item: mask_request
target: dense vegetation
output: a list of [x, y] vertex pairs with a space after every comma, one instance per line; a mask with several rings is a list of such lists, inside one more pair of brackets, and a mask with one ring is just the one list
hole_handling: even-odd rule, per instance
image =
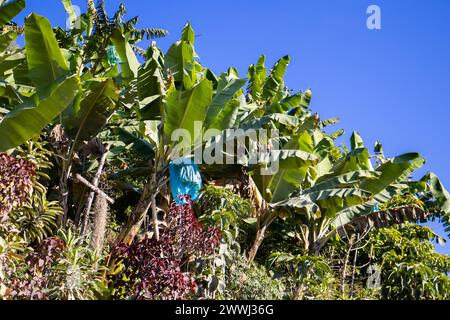
[[[25, 0], [0, 1], [0, 299], [450, 299], [450, 257], [436, 253], [432, 241], [446, 241], [418, 222], [439, 220], [450, 233], [450, 195], [432, 172], [418, 180], [412, 180], [412, 173], [426, 162], [417, 152], [388, 158], [379, 142], [370, 152], [358, 133], [353, 132], [349, 147], [335, 143], [344, 130], [332, 133], [326, 128], [337, 123], [337, 119], [323, 120], [310, 109], [312, 90], [294, 93], [285, 86], [284, 78], [290, 59], [284, 56], [270, 70], [266, 68], [264, 55], [249, 67], [245, 79], [233, 67], [218, 76], [200, 63], [194, 48], [195, 34], [190, 24], [185, 25], [180, 39], [164, 55], [154, 42], [145, 50], [137, 46], [139, 42], [166, 35], [167, 31], [159, 29], [136, 29], [138, 17], [125, 21], [125, 7], [121, 6], [113, 16], [108, 16], [103, 1], [87, 0], [88, 11], [77, 18], [70, 0], [62, 0], [71, 21], [70, 29], [53, 28], [46, 18], [33, 13], [26, 18], [23, 26], [10, 21], [25, 8]], [[200, 169], [204, 184], [199, 198], [193, 201], [186, 194], [175, 200], [170, 191], [169, 165], [179, 150], [171, 138], [178, 128], [186, 130], [193, 139], [191, 150], [217, 145], [226, 129], [277, 129], [277, 133], [264, 142], [244, 139], [241, 146], [248, 152], [231, 164], [201, 164]], [[262, 144], [280, 165], [278, 172], [262, 175], [267, 162], [252, 163], [249, 159], [253, 143]], [[217, 136], [199, 139], [194, 127], [196, 121], [203, 122], [203, 130], [216, 128]], [[26, 39], [23, 49], [14, 43], [22, 34]], [[270, 150], [276, 141], [280, 150]]]

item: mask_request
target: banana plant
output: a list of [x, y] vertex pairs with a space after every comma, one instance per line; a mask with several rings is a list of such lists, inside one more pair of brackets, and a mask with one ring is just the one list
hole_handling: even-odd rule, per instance
[[[297, 126], [292, 128], [287, 143], [281, 146], [280, 154], [290, 151], [297, 155], [298, 159], [279, 160], [279, 170], [272, 175], [261, 175], [259, 168], [250, 172], [261, 198], [263, 199], [263, 208], [257, 216], [256, 227], [256, 234], [254, 242], [249, 249], [248, 255], [250, 260], [254, 259], [269, 227], [276, 219], [283, 215], [281, 208], [288, 208], [293, 205], [298, 206], [303, 205], [313, 212], [317, 205], [312, 198], [316, 197], [325, 201], [328, 195], [330, 202], [346, 197], [355, 200], [360, 198], [369, 197], [368, 192], [354, 192], [354, 190], [334, 190], [330, 188], [321, 194], [317, 190], [311, 189], [319, 178], [329, 173], [333, 165], [330, 152], [336, 148], [333, 141], [323, 132], [316, 128], [305, 130], [301, 122]], [[310, 191], [309, 197], [302, 197], [297, 204], [295, 196], [300, 190]]]
[[[137, 20], [126, 22], [122, 20], [126, 8], [121, 7], [114, 19], [107, 18], [103, 2], [95, 9], [93, 2], [89, 1], [90, 11], [81, 17], [81, 24], [77, 23], [71, 1], [62, 1], [71, 18], [71, 28], [68, 32], [58, 28], [53, 29], [47, 19], [33, 13], [25, 20], [25, 50], [21, 51], [17, 50], [7, 56], [0, 55], [0, 70], [5, 80], [1, 79], [1, 100], [8, 99], [6, 103], [11, 110], [5, 109], [6, 115], [1, 119], [0, 128], [6, 135], [0, 146], [0, 150], [4, 151], [15, 148], [28, 140], [39, 136], [44, 129], [50, 124], [49, 130], [57, 128], [56, 124], [60, 124], [64, 130], [62, 134], [70, 142], [65, 150], [58, 150], [61, 173], [60, 186], [61, 202], [64, 212], [61, 224], [67, 219], [69, 205], [68, 182], [73, 172], [74, 157], [82, 145], [96, 137], [108, 122], [117, 108], [120, 90], [125, 90], [130, 79], [138, 75], [134, 73], [139, 65], [131, 44], [139, 41], [147, 33], [150, 37], [151, 31], [140, 32], [133, 27]], [[107, 40], [120, 60], [109, 64], [107, 57], [98, 57], [98, 64], [103, 66], [96, 70], [92, 59], [92, 46], [87, 45], [93, 42], [89, 35], [98, 35], [105, 27], [110, 31]], [[3, 44], [6, 49], [15, 38], [11, 32], [3, 35], [8, 41], [8, 46]], [[86, 33], [89, 25], [93, 26], [88, 36]], [[18, 105], [11, 108], [14, 99], [18, 101]], [[8, 13], [13, 13], [8, 6]], [[165, 35], [162, 30], [158, 35]], [[79, 43], [86, 44], [79, 47]], [[154, 30], [157, 35], [159, 30]]]
[[80, 55], [84, 65], [91, 65], [90, 71], [94, 75], [98, 73], [109, 73], [115, 75], [120, 74], [120, 80], [128, 84], [136, 78], [136, 73], [140, 65], [136, 55], [141, 55], [145, 57], [145, 51], [136, 45], [145, 38], [150, 39], [167, 36], [168, 31], [163, 29], [151, 28], [137, 29], [138, 17], [134, 17], [129, 20], [123, 20], [126, 13], [126, 7], [122, 4], [112, 17], [108, 16], [106, 9], [104, 0], [97, 1], [96, 5], [93, 0], [87, 0], [87, 12], [77, 17], [71, 0], [61, 0], [69, 17], [70, 25], [69, 31], [61, 28], [56, 28], [55, 33], [59, 41], [63, 48], [74, 52], [81, 51]]
[[[68, 182], [71, 177], [75, 178], [76, 173], [80, 174], [80, 166], [75, 167], [78, 152], [82, 151], [83, 147], [90, 144], [97, 144], [99, 148], [103, 150], [103, 142], [99, 140], [94, 141], [110, 123], [116, 112], [122, 112], [127, 97], [125, 93], [132, 91], [141, 66], [137, 56], [143, 50], [135, 45], [146, 36], [150, 38], [164, 36], [167, 32], [161, 29], [136, 29], [137, 17], [127, 21], [123, 19], [126, 12], [126, 8], [122, 5], [112, 18], [107, 16], [104, 1], [98, 1], [96, 6], [92, 0], [88, 1], [88, 11], [79, 17], [74, 14], [74, 9], [70, 0], [62, 0], [63, 4], [70, 18], [70, 30], [54, 29], [54, 33], [64, 53], [68, 58], [70, 67], [73, 72], [80, 75], [81, 83], [81, 89], [74, 103], [64, 111], [61, 117], [61, 123], [69, 142], [68, 146], [62, 150], [58, 150], [62, 159], [60, 164], [61, 170], [61, 179], [60, 186], [63, 196], [61, 202], [65, 213], [62, 221], [63, 225], [67, 219], [69, 211], [69, 195], [67, 191]], [[82, 230], [85, 230], [94, 193], [91, 190], [84, 206], [83, 202], [76, 205], [76, 221], [82, 220]], [[104, 161], [97, 161], [97, 177], [103, 170]], [[116, 141], [110, 141], [106, 143], [113, 147]], [[105, 152], [106, 157], [112, 157], [112, 152]], [[79, 217], [84, 207], [84, 218]], [[89, 169], [95, 169], [91, 165]], [[96, 187], [97, 182], [92, 184]]]
[[[192, 139], [196, 139], [194, 128], [194, 121], [204, 121], [208, 108], [213, 98], [213, 84], [206, 76], [207, 72], [196, 59], [194, 44], [195, 39], [192, 27], [188, 23], [183, 29], [181, 39], [170, 47], [167, 54], [163, 55], [156, 47], [152, 46], [147, 52], [148, 61], [138, 71], [138, 77], [135, 92], [128, 99], [142, 121], [149, 119], [156, 121], [156, 132], [154, 142], [154, 157], [149, 181], [145, 186], [140, 199], [130, 217], [129, 221], [118, 237], [117, 242], [130, 243], [137, 234], [147, 213], [151, 209], [151, 219], [154, 232], [157, 238], [162, 223], [158, 217], [162, 213], [167, 212], [170, 199], [168, 184], [168, 163], [172, 160], [171, 156], [174, 145], [171, 140], [172, 133], [177, 129], [187, 129]], [[157, 205], [156, 198], [160, 199]]]
[[[156, 47], [149, 48], [147, 55], [148, 59], [138, 72], [136, 90], [128, 98], [128, 106], [136, 111], [143, 121], [155, 121], [157, 125], [157, 138], [154, 144], [155, 158], [152, 177], [143, 192], [138, 205], [131, 216], [128, 224], [117, 240], [129, 243], [135, 236], [144, 218], [152, 203], [152, 199], [160, 198], [167, 199], [167, 194], [161, 195], [161, 188], [166, 190], [167, 172], [167, 164], [172, 160], [176, 149], [181, 146], [172, 141], [172, 134], [178, 129], [184, 129], [189, 133], [190, 139], [189, 145], [181, 145], [192, 150], [204, 147], [206, 143], [212, 142], [208, 138], [200, 139], [207, 129], [215, 129], [219, 135], [224, 134], [225, 130], [232, 128], [240, 129], [261, 128], [274, 123], [278, 126], [289, 127], [296, 125], [301, 121], [297, 117], [280, 113], [276, 114], [264, 106], [266, 102], [274, 103], [278, 102], [285, 108], [289, 106], [300, 107], [301, 103], [306, 107], [303, 99], [289, 99], [289, 92], [285, 90], [282, 78], [290, 58], [286, 57], [276, 64], [261, 86], [263, 100], [254, 102], [246, 98], [244, 89], [247, 79], [240, 79], [237, 72], [233, 67], [218, 77], [198, 62], [194, 46], [196, 34], [188, 23], [183, 29], [181, 39], [172, 45], [164, 56]], [[275, 156], [280, 158], [283, 169], [287, 170], [300, 162], [304, 167], [317, 161], [315, 156], [301, 150], [293, 143]], [[157, 214], [164, 210], [161, 204], [152, 209], [153, 230], [158, 229]], [[202, 131], [196, 131], [194, 127], [195, 122], [203, 123]], [[209, 166], [202, 166], [204, 170], [209, 171]], [[141, 83], [146, 83], [144, 88]]]
[[69, 66], [58, 45], [50, 24], [47, 19], [33, 13], [25, 19], [25, 33], [26, 43], [25, 47], [29, 78], [33, 84], [35, 93], [13, 109], [2, 118], [0, 124], [0, 131], [6, 133], [0, 144], [0, 151], [6, 151], [16, 147], [28, 140], [37, 137], [44, 128], [64, 111], [75, 100], [80, 88], [80, 77], [69, 72]]
[[[385, 159], [373, 170], [368, 150], [364, 147], [361, 137], [355, 132], [352, 137], [352, 151], [339, 161], [335, 163], [328, 173], [318, 177], [312, 186], [303, 190], [299, 190], [289, 198], [273, 205], [275, 211], [280, 209], [291, 217], [290, 221], [298, 220], [294, 232], [295, 236], [304, 246], [305, 251], [317, 255], [329, 239], [337, 234], [343, 237], [353, 232], [362, 232], [372, 227], [380, 228], [409, 221], [424, 221], [431, 213], [440, 215], [448, 209], [445, 204], [448, 200], [448, 194], [436, 180], [432, 180], [436, 188], [424, 180], [416, 182], [410, 180], [410, 174], [424, 164], [425, 160], [418, 153], [412, 153], [389, 159]], [[423, 191], [428, 190], [428, 198], [433, 193], [441, 204], [434, 209], [429, 205], [425, 207], [415, 204], [420, 202], [420, 197], [416, 195], [419, 186]], [[380, 210], [396, 196], [409, 195], [415, 199], [417, 203], [399, 205]], [[433, 175], [428, 178], [435, 179]], [[436, 189], [442, 190], [437, 193]]]

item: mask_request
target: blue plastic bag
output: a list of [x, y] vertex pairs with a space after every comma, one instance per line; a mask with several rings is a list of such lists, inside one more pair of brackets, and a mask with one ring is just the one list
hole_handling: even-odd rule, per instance
[[109, 64], [113, 66], [116, 65], [120, 63], [120, 59], [114, 46], [111, 45], [107, 47], [107, 56]]
[[372, 209], [372, 212], [375, 213], [380, 211], [379, 206], [379, 205], [377, 202]]
[[191, 158], [179, 158], [175, 160], [170, 162], [169, 165], [170, 180], [171, 190], [173, 198], [177, 204], [183, 204], [187, 202], [185, 200], [180, 198], [180, 196], [185, 195], [189, 195], [192, 201], [195, 201], [199, 196], [199, 192], [202, 187], [202, 178], [198, 167]]

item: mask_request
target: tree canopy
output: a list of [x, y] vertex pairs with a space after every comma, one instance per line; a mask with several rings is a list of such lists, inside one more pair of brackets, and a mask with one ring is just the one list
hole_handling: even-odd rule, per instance
[[[416, 181], [411, 175], [426, 163], [420, 154], [413, 152], [396, 156], [385, 155], [381, 143], [369, 148], [355, 130], [348, 146], [335, 142], [345, 131], [325, 131], [340, 119], [322, 119], [313, 110], [313, 90], [292, 92], [284, 81], [291, 57], [282, 57], [269, 69], [262, 54], [243, 76], [233, 66], [221, 75], [202, 65], [195, 51], [195, 31], [189, 22], [184, 26], [179, 39], [164, 54], [154, 41], [147, 49], [139, 47], [142, 40], [166, 36], [167, 30], [153, 28], [137, 29], [138, 17], [126, 21], [124, 4], [112, 17], [107, 14], [104, 1], [87, 0], [88, 10], [78, 18], [70, 0], [62, 1], [71, 21], [69, 29], [53, 27], [47, 19], [32, 12], [21, 26], [11, 21], [25, 8], [25, 0], [0, 1], [0, 242], [0, 299], [444, 299], [448, 299], [450, 257], [434, 252], [431, 241], [446, 241], [418, 223], [438, 219], [450, 235], [450, 195], [436, 175], [430, 172]], [[181, 183], [194, 183], [191, 170], [198, 170], [203, 182], [198, 199], [172, 192], [175, 182], [171, 166], [181, 157], [190, 160], [181, 163], [186, 173]], [[376, 287], [369, 285], [367, 271], [379, 267], [381, 280]], [[24, 34], [25, 47], [15, 45], [16, 38]]]

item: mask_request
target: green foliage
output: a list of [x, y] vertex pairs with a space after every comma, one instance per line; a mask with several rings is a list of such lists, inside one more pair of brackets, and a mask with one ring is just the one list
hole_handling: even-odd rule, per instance
[[[33, 179], [33, 193], [22, 203], [11, 210], [6, 221], [0, 224], [0, 258], [2, 267], [0, 271], [0, 297], [19, 299], [47, 298], [56, 299], [90, 299], [96, 296], [99, 283], [97, 266], [100, 260], [95, 254], [80, 238], [76, 238], [71, 231], [59, 233], [58, 239], [62, 240], [63, 246], [57, 257], [51, 257], [47, 256], [48, 251], [36, 252], [33, 248], [39, 247], [53, 235], [57, 227], [56, 222], [62, 211], [57, 202], [47, 200], [47, 188], [36, 178], [41, 177], [43, 183], [47, 181], [48, 177], [43, 170], [50, 169], [51, 165], [49, 157], [53, 154], [45, 148], [45, 143], [39, 142], [30, 142], [16, 150], [17, 154], [33, 164], [38, 171], [38, 175]], [[31, 268], [30, 260], [36, 259], [35, 267]], [[69, 284], [73, 280], [78, 283]]]
[[85, 300], [100, 298], [106, 289], [101, 280], [101, 273], [103, 269], [100, 264], [102, 257], [98, 256], [97, 252], [89, 248], [89, 242], [82, 238], [78, 237], [69, 230], [66, 232], [60, 232], [59, 237], [65, 242], [65, 247], [61, 255], [51, 264], [46, 272], [49, 283], [47, 285], [49, 299], [66, 300]]
[[37, 89], [44, 88], [61, 78], [67, 76], [69, 69], [69, 65], [58, 44], [49, 21], [44, 17], [33, 13], [25, 20], [25, 33], [27, 60], [29, 71], [29, 76], [35, 85]]
[[284, 276], [283, 279], [286, 282], [290, 292], [290, 298], [295, 300], [300, 299], [320, 299], [322, 300], [338, 298], [337, 282], [333, 273], [325, 258], [319, 256], [297, 255], [281, 252], [273, 252], [268, 259], [269, 266], [273, 267]]
[[35, 188], [35, 191], [32, 197], [22, 206], [13, 210], [9, 215], [9, 222], [18, 228], [20, 237], [27, 243], [36, 243], [41, 241], [53, 233], [57, 226], [56, 224], [57, 218], [61, 215], [62, 211], [58, 203], [54, 201], [49, 201], [46, 199], [45, 190], [40, 190]]
[[382, 270], [381, 289], [383, 299], [415, 299], [449, 300], [450, 281], [448, 274], [450, 271], [450, 257], [436, 253], [431, 241], [439, 239], [431, 229], [417, 225], [407, 224], [407, 225], [375, 231], [368, 241], [366, 252], [373, 262], [381, 266]]
[[[28, 140], [34, 138], [39, 135], [46, 125], [63, 112], [73, 101], [79, 89], [79, 81], [76, 75], [55, 83], [52, 83], [49, 88], [38, 91], [33, 98], [26, 101], [1, 119], [0, 126], [0, 131], [4, 133], [3, 138], [0, 143], [0, 151], [6, 151], [15, 147], [19, 146]], [[23, 126], [24, 123], [28, 123], [26, 127]]]
[[111, 79], [103, 81], [99, 80], [86, 81], [85, 95], [79, 105], [74, 105], [73, 107], [71, 117], [67, 119], [65, 126], [68, 134], [71, 135], [74, 140], [81, 140], [88, 141], [98, 135], [106, 124], [113, 113], [118, 99], [118, 91], [113, 81]]
[[386, 210], [392, 208], [396, 208], [404, 206], [409, 206], [411, 205], [416, 206], [420, 208], [424, 208], [424, 203], [419, 199], [415, 196], [411, 194], [406, 194], [402, 195], [396, 194], [398, 195], [395, 195], [391, 198], [385, 203], [380, 205], [379, 208], [381, 210]]
[[243, 94], [242, 87], [246, 84], [247, 80], [245, 79], [239, 79], [237, 73], [234, 69], [230, 68], [227, 73], [222, 73], [219, 80], [218, 80], [216, 92], [208, 108], [204, 126], [207, 128], [215, 128], [221, 130], [231, 127], [233, 127], [237, 119], [237, 114], [240, 104], [239, 97]]
[[20, 13], [25, 7], [25, 0], [13, 0], [11, 1], [10, 1], [5, 4], [2, 3], [0, 6], [0, 27], [8, 23], [12, 19]]
[[121, 31], [115, 28], [111, 35], [111, 40], [116, 49], [118, 55], [122, 63], [121, 66], [122, 73], [122, 77], [127, 80], [134, 79], [137, 75], [138, 69], [140, 65], [132, 48], [129, 42], [125, 38]]
[[223, 298], [229, 300], [280, 300], [285, 298], [285, 288], [281, 280], [275, 279], [265, 267], [255, 264], [249, 264], [242, 255], [235, 255], [227, 268], [226, 277], [227, 286], [223, 293]]
[[62, 300], [89, 300], [101, 298], [107, 291], [101, 280], [101, 274], [102, 268], [100, 264], [101, 259], [94, 250], [90, 249], [87, 243], [83, 239], [76, 237], [72, 231], [58, 231], [58, 236], [46, 239], [25, 254], [23, 260], [14, 267], [7, 266], [6, 275], [2, 281], [5, 288], [3, 295], [4, 299], [25, 300], [43, 299]]
[[172, 85], [167, 94], [167, 102], [165, 110], [165, 115], [164, 132], [168, 143], [170, 142], [173, 132], [178, 129], [184, 129], [188, 131], [190, 135], [190, 140], [187, 145], [185, 143], [181, 146], [187, 146], [189, 147], [192, 143], [199, 142], [199, 132], [194, 132], [194, 122], [197, 121], [201, 122], [204, 120], [207, 109], [211, 102], [213, 91], [212, 85], [210, 81], [205, 79], [187, 91], [178, 91]]
[[49, 201], [47, 198], [47, 188], [41, 183], [47, 183], [50, 177], [44, 172], [52, 167], [50, 160], [52, 154], [46, 147], [46, 143], [41, 141], [35, 142], [28, 142], [23, 146], [17, 149], [16, 152], [21, 158], [25, 159], [34, 165], [37, 171], [37, 176], [33, 181], [33, 193], [22, 205], [12, 210], [9, 215], [9, 223], [19, 230], [19, 234], [24, 241], [29, 244], [34, 244], [40, 242], [53, 233], [57, 226], [56, 222], [58, 218], [62, 214], [62, 210], [57, 201]]
[[[88, 11], [77, 17], [71, 0], [61, 0], [70, 20], [70, 30], [52, 27], [47, 19], [33, 13], [26, 18], [24, 30], [10, 21], [26, 6], [22, 0], [0, 1], [0, 124], [2, 160], [0, 171], [0, 296], [9, 299], [84, 299], [111, 298], [109, 292], [124, 292], [127, 279], [120, 279], [108, 289], [100, 280], [104, 261], [91, 250], [88, 239], [69, 227], [73, 219], [90, 222], [89, 201], [103, 191], [113, 198], [107, 229], [111, 231], [105, 251], [112, 251], [113, 244], [133, 239], [140, 232], [157, 237], [154, 227], [167, 232], [169, 194], [167, 166], [181, 147], [213, 147], [225, 142], [205, 137], [202, 141], [194, 126], [196, 121], [203, 121], [203, 129], [215, 129], [214, 135], [223, 137], [227, 129], [277, 129], [279, 134], [270, 136], [266, 142], [247, 137], [243, 143], [246, 154], [233, 160], [240, 165], [202, 165], [201, 169], [206, 182], [196, 211], [200, 222], [221, 231], [220, 246], [207, 255], [192, 254], [172, 265], [162, 263], [158, 273], [144, 279], [134, 279], [136, 284], [159, 286], [152, 278], [163, 282], [177, 274], [185, 276], [183, 294], [165, 288], [163, 297], [180, 297], [190, 290], [194, 277], [198, 287], [197, 298], [236, 299], [373, 299], [449, 299], [449, 258], [434, 252], [431, 240], [444, 241], [428, 229], [415, 225], [392, 226], [430, 218], [442, 221], [446, 231], [450, 230], [450, 195], [436, 175], [430, 173], [416, 182], [410, 176], [426, 162], [417, 152], [388, 158], [377, 141], [373, 154], [366, 148], [362, 137], [354, 131], [349, 146], [337, 146], [335, 140], [344, 134], [343, 129], [329, 135], [325, 128], [338, 123], [338, 118], [323, 120], [310, 109], [312, 90], [294, 92], [287, 88], [284, 80], [290, 60], [289, 55], [280, 59], [268, 71], [264, 54], [248, 70], [248, 81], [239, 77], [237, 69], [231, 68], [218, 76], [201, 64], [194, 47], [196, 38], [190, 22], [184, 27], [180, 39], [164, 54], [153, 42], [146, 51], [136, 45], [142, 40], [167, 35], [166, 30], [149, 28], [137, 29], [138, 17], [125, 21], [126, 9], [122, 4], [113, 16], [108, 16], [104, 1], [88, 0]], [[146, 238], [137, 242], [137, 251], [127, 251], [131, 275], [135, 275], [134, 264], [145, 274], [150, 271], [139, 252], [156, 248], [144, 244], [158, 243], [162, 249], [152, 258], [159, 263], [171, 247], [170, 241]], [[364, 273], [369, 263], [382, 266], [382, 288], [367, 289]], [[256, 165], [249, 163], [250, 146], [256, 143], [268, 150]], [[170, 138], [179, 128], [188, 130], [190, 140], [177, 144]], [[209, 184], [210, 180], [225, 180], [229, 174], [240, 179], [222, 188]], [[279, 162], [279, 171], [265, 174], [260, 171], [269, 165], [270, 160]], [[21, 31], [25, 31], [25, 48], [20, 48], [13, 43]], [[175, 235], [181, 230], [192, 237], [193, 232], [183, 225], [171, 230]], [[87, 187], [76, 179], [79, 174], [96, 186]], [[194, 227], [201, 230], [192, 212], [188, 213]], [[141, 228], [142, 222], [147, 227], [151, 219], [153, 230]], [[198, 239], [189, 239], [196, 245], [206, 245]], [[179, 283], [173, 281], [170, 288], [176, 288]], [[239, 143], [240, 136], [230, 138]]]
[[197, 282], [200, 286], [199, 295], [208, 298], [216, 298], [223, 297], [225, 288], [229, 286], [227, 275], [227, 270], [232, 267], [235, 258], [240, 255], [241, 247], [240, 242], [246, 237], [240, 233], [245, 228], [245, 224], [244, 220], [249, 217], [252, 210], [250, 202], [242, 198], [226, 188], [211, 186], [207, 185], [202, 191], [198, 200], [199, 206], [199, 221], [208, 226], [219, 228], [221, 232], [222, 237], [219, 249], [210, 257], [197, 260], [194, 264], [194, 268], [197, 278]]
[[243, 221], [251, 217], [252, 209], [250, 201], [243, 199], [231, 191], [224, 188], [211, 186], [206, 186], [202, 192], [198, 200], [201, 205], [201, 215], [198, 220], [206, 225], [218, 227], [222, 232], [227, 243], [232, 246], [239, 236], [240, 226], [246, 223]]
[[181, 88], [185, 90], [191, 89], [198, 82], [198, 73], [202, 71], [202, 67], [196, 60], [196, 55], [194, 47], [195, 37], [194, 32], [189, 22], [183, 29], [181, 39], [172, 45], [167, 52], [164, 64], [164, 69], [168, 71], [172, 76], [177, 88]]

